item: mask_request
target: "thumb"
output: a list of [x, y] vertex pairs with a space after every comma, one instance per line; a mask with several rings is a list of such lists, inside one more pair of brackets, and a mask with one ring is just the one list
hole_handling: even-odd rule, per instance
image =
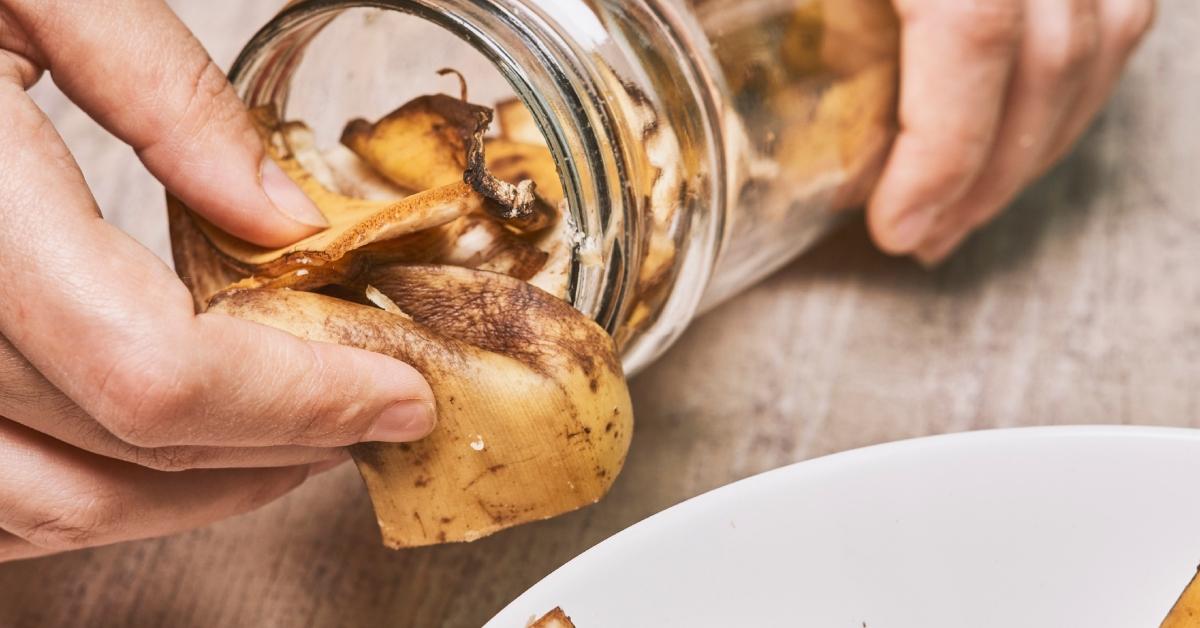
[[27, 34], [59, 88], [103, 126], [133, 147], [149, 170], [176, 196], [218, 227], [255, 244], [273, 247], [289, 244], [329, 226], [317, 208], [268, 156], [241, 100], [198, 41], [161, 0], [117, 0], [105, 3], [47, 2], [43, 0], [16, 0], [6, 3]]

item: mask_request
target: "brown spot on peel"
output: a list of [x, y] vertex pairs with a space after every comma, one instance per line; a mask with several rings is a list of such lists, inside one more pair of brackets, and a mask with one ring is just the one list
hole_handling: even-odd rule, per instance
[[[577, 441], [579, 446], [563, 447], [545, 435], [613, 428], [613, 407], [619, 408], [621, 417], [632, 417], [628, 393], [612, 341], [602, 329], [559, 300], [519, 280], [498, 274], [453, 267], [397, 265], [373, 269], [369, 281], [412, 318], [317, 294], [287, 290], [249, 290], [224, 293], [215, 300], [211, 309], [280, 328], [311, 340], [345, 344], [390, 355], [413, 365], [431, 381], [439, 409], [439, 426], [429, 438], [406, 446], [381, 444], [361, 445], [351, 448], [371, 494], [387, 545], [401, 547], [437, 543], [442, 532], [447, 540], [470, 540], [522, 522], [547, 518], [597, 501], [608, 489], [629, 444], [627, 437]], [[463, 451], [476, 434], [487, 444], [483, 452]], [[415, 508], [425, 522], [439, 522], [437, 530], [421, 528], [412, 517]]]

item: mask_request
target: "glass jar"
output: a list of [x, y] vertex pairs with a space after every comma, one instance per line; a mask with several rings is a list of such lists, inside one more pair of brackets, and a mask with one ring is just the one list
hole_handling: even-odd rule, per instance
[[304, 119], [327, 140], [350, 118], [378, 118], [411, 97], [459, 88], [433, 71], [450, 66], [465, 75], [472, 102], [489, 105], [513, 94], [531, 111], [555, 159], [576, 237], [568, 300], [610, 332], [620, 345], [627, 371], [634, 372], [662, 353], [700, 311], [729, 297], [794, 258], [868, 197], [896, 131], [898, 26], [888, 0], [296, 0], [253, 37], [233, 67], [230, 78], [249, 105], [274, 104], [285, 118]]

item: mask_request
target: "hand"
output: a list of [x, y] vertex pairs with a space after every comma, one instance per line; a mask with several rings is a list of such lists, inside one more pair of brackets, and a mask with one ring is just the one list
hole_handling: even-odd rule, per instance
[[868, 218], [873, 236], [881, 248], [893, 254], [911, 254], [928, 266], [942, 261], [972, 231], [995, 217], [1023, 188], [1063, 157], [1096, 115], [1115, 86], [1126, 59], [1153, 22], [1154, 0], [893, 0], [902, 22], [900, 120], [902, 129], [869, 205]]
[[195, 315], [188, 291], [156, 257], [102, 219], [77, 166], [51, 124], [25, 92], [45, 70], [71, 99], [135, 150], [145, 165], [167, 188], [213, 223], [247, 240], [267, 246], [281, 246], [319, 230], [325, 223], [319, 212], [265, 155], [242, 104], [200, 45], [160, 0], [115, 0], [83, 3], [47, 0], [0, 0], [0, 561], [176, 532], [258, 507], [299, 485], [309, 474], [345, 457], [341, 447], [365, 440], [404, 441], [420, 438], [433, 428], [432, 392], [419, 374], [407, 365], [367, 351], [303, 341], [279, 331], [218, 315]]

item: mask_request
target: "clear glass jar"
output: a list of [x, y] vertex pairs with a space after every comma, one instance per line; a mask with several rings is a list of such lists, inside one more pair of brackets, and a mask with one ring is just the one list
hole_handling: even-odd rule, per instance
[[627, 370], [634, 372], [662, 353], [700, 311], [725, 299], [794, 258], [868, 196], [896, 132], [897, 22], [888, 0], [295, 0], [247, 44], [230, 75], [248, 105], [275, 104], [285, 118], [304, 119], [329, 141], [350, 118], [377, 118], [414, 96], [459, 89], [433, 71], [450, 66], [466, 75], [472, 102], [488, 105], [515, 94], [534, 116], [555, 158], [576, 235], [569, 301], [612, 333], [621, 346]]

